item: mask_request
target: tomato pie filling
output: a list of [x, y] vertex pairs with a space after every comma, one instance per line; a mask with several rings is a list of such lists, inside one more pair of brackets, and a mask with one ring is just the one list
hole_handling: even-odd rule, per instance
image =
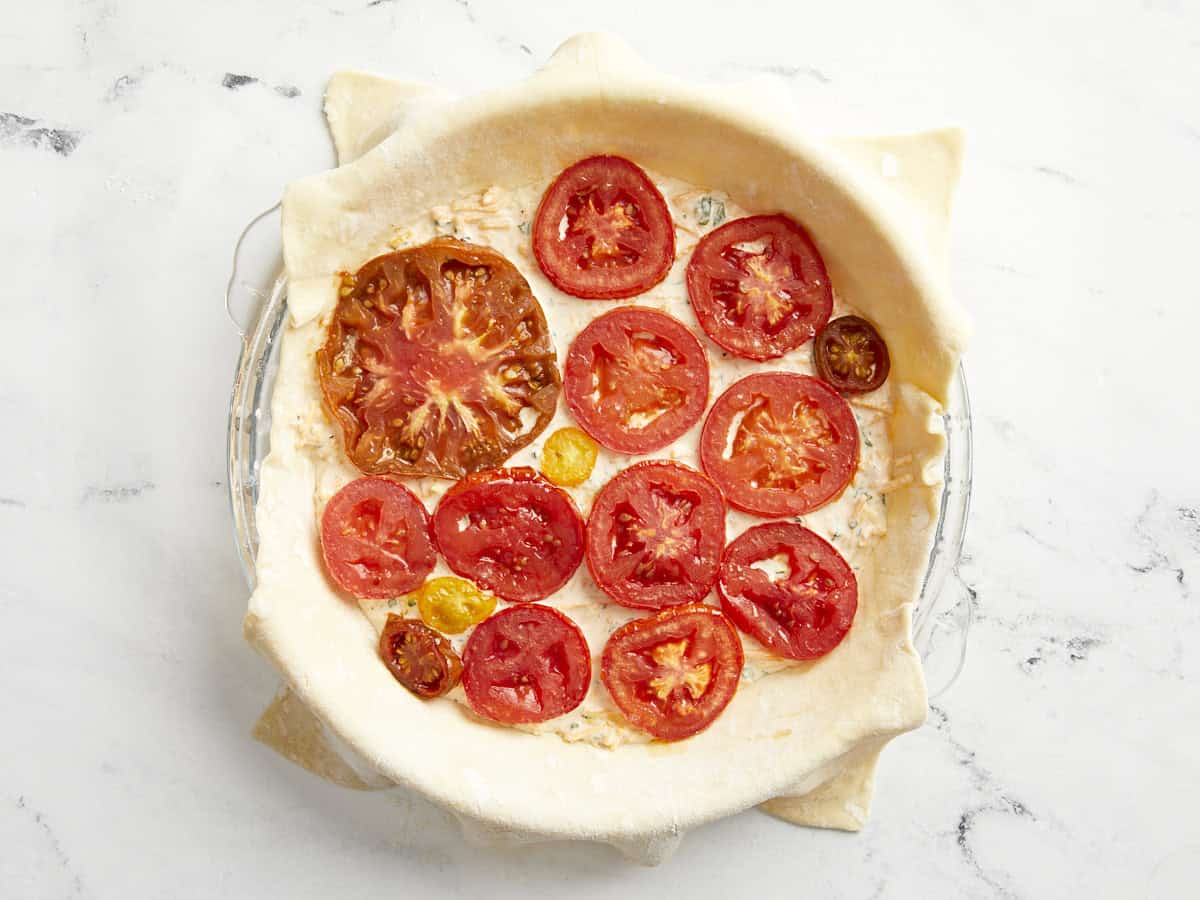
[[305, 326], [314, 364], [298, 450], [314, 468], [323, 560], [331, 582], [359, 605], [380, 636], [379, 656], [398, 683], [420, 698], [447, 698], [478, 720], [611, 748], [630, 742], [685, 740], [712, 726], [758, 680], [783, 669], [819, 661], [852, 637], [863, 569], [887, 527], [886, 494], [912, 480], [911, 460], [893, 459], [887, 424], [894, 404], [886, 339], [837, 294], [813, 234], [785, 214], [751, 215], [725, 194], [641, 169], [634, 161], [603, 155], [579, 161], [548, 181], [465, 194], [373, 240], [358, 271], [341, 273], [336, 300], [321, 321]]

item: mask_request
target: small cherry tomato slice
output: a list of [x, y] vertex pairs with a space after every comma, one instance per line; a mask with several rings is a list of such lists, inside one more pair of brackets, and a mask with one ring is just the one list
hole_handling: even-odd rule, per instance
[[721, 492], [708, 477], [686, 466], [666, 461], [646, 461], [624, 470], [607, 483], [594, 500], [586, 531], [587, 561], [595, 583], [617, 603], [634, 608], [658, 609], [702, 600], [715, 583], [725, 536], [725, 509]]
[[439, 577], [426, 582], [418, 593], [417, 602], [421, 618], [426, 624], [440, 632], [448, 634], [459, 634], [490, 616], [496, 605], [496, 597], [480, 592], [471, 582], [455, 577]]
[[459, 482], [444, 495], [433, 516], [433, 536], [451, 570], [510, 602], [527, 602], [545, 598], [567, 582], [583, 558], [583, 522], [570, 496], [531, 469], [521, 467], [478, 473]]
[[567, 403], [578, 424], [602, 445], [619, 452], [634, 454], [648, 453], [666, 447], [698, 421], [708, 401], [709, 368], [702, 344], [683, 323], [664, 313], [641, 307], [625, 307], [596, 318], [577, 335], [568, 352], [563, 380]]
[[454, 478], [500, 465], [544, 430], [554, 414], [561, 383], [554, 348], [542, 309], [522, 276], [509, 261], [491, 249], [442, 237], [424, 245], [394, 252], [369, 261], [353, 276], [346, 276], [322, 346], [315, 355], [325, 406], [342, 433], [346, 454], [365, 473]]
[[573, 487], [582, 484], [590, 477], [597, 459], [598, 447], [595, 441], [578, 428], [560, 428], [548, 438], [543, 448], [541, 459], [541, 472], [551, 481], [559, 486]]
[[576, 163], [562, 172], [544, 194], [532, 227], [532, 248], [541, 270], [556, 287], [573, 296], [590, 299], [619, 299], [643, 293], [664, 279], [675, 259], [674, 226], [666, 202], [647, 174], [629, 160], [614, 156], [594, 156]]
[[541, 722], [565, 714], [579, 705], [587, 694], [592, 675], [591, 656], [583, 633], [569, 618], [552, 608], [535, 604], [507, 608], [480, 624], [468, 639], [464, 652], [464, 688], [471, 708], [478, 714], [492, 720], [508, 724]]
[[393, 614], [389, 614], [380, 639], [379, 652], [388, 669], [403, 686], [416, 695], [426, 699], [444, 695], [459, 682], [463, 669], [462, 662], [447, 640], [423, 623]]
[[601, 678], [615, 703], [632, 725], [663, 741], [673, 741], [689, 737], [707, 728], [726, 707], [736, 692], [744, 661], [740, 639], [728, 620], [716, 609], [699, 603], [667, 609], [651, 617], [632, 620], [616, 630], [607, 641], [601, 660]]
[[842, 641], [852, 624], [857, 607], [857, 581], [849, 565], [833, 546], [799, 524], [786, 521], [753, 526], [728, 545], [722, 560], [718, 591], [724, 611], [740, 628], [780, 656], [798, 660], [813, 659], [827, 654]]
[[777, 357], [808, 342], [829, 318], [833, 305], [832, 286], [821, 255], [803, 227], [785, 215], [768, 215], [734, 219], [700, 239], [687, 268], [688, 294], [701, 326], [713, 341], [733, 355], [760, 361]]
[[850, 315], [831, 320], [819, 333], [814, 344], [813, 359], [818, 376], [844, 395], [865, 393], [880, 388], [890, 372], [890, 358], [886, 343], [873, 326], [861, 317]]
[[759, 373], [739, 380], [717, 399], [709, 413], [701, 434], [700, 453], [703, 469], [719, 485], [729, 503], [745, 512], [768, 517], [799, 515], [813, 511], [838, 496], [852, 479], [859, 461], [859, 438], [856, 420], [848, 404], [830, 386], [810, 376], [788, 373]]
[[329, 500], [322, 515], [320, 532], [322, 551], [327, 571], [341, 588], [358, 598], [377, 599], [397, 597], [412, 590], [422, 583], [436, 563], [436, 553], [429, 531], [429, 516], [419, 499], [403, 486], [387, 478], [365, 477], [350, 482]]

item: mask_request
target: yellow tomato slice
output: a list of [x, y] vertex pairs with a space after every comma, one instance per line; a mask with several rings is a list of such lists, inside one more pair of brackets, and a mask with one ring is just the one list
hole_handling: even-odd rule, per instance
[[426, 624], [443, 633], [458, 634], [489, 617], [496, 607], [496, 598], [480, 591], [469, 581], [455, 577], [440, 577], [427, 581], [418, 593], [417, 602], [421, 617]]
[[581, 430], [571, 427], [556, 430], [547, 440], [542, 451], [541, 464], [542, 473], [551, 481], [557, 485], [571, 487], [580, 485], [590, 477], [596, 462], [598, 449], [597, 443]]

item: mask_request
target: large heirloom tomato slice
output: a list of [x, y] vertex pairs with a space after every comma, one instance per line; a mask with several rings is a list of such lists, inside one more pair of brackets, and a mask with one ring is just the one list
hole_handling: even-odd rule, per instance
[[523, 602], [544, 599], [566, 583], [582, 561], [584, 536], [581, 516], [568, 494], [531, 469], [522, 467], [478, 473], [459, 482], [444, 495], [433, 516], [433, 535], [450, 569], [509, 602]]
[[808, 342], [829, 318], [833, 306], [832, 287], [820, 253], [804, 229], [785, 215], [767, 215], [736, 219], [709, 233], [698, 243], [687, 268], [688, 294], [701, 326], [713, 341], [734, 355], [759, 361], [777, 357]]
[[486, 620], [475, 629], [465, 646], [463, 685], [470, 706], [478, 715], [507, 724], [541, 722], [567, 713], [579, 705], [587, 694], [592, 674], [590, 653], [582, 632], [569, 618], [554, 609], [536, 603], [508, 608]]
[[841, 494], [856, 472], [859, 456], [859, 440], [856, 420], [848, 404], [829, 385], [809, 376], [787, 373], [759, 373], [739, 380], [717, 399], [709, 413], [701, 433], [700, 452], [703, 469], [720, 486], [730, 504], [749, 513], [769, 517], [806, 514]]
[[720, 611], [700, 603], [670, 608], [651, 617], [632, 620], [613, 632], [602, 653], [601, 678], [617, 706], [634, 726], [661, 740], [672, 741], [689, 737], [709, 726], [734, 697], [745, 660], [738, 634]]
[[402, 485], [383, 477], [363, 477], [350, 482], [329, 500], [322, 515], [320, 531], [322, 550], [327, 570], [337, 584], [355, 597], [377, 599], [397, 597], [418, 587], [433, 569], [436, 562], [436, 553], [429, 532], [429, 516], [419, 499]]
[[707, 476], [678, 463], [651, 460], [622, 471], [604, 486], [593, 502], [586, 530], [588, 566], [597, 585], [616, 602], [634, 608], [659, 609], [704, 599], [715, 581], [725, 537], [725, 509], [721, 492]]
[[427, 699], [445, 694], [459, 682], [463, 668], [461, 660], [446, 639], [423, 623], [393, 614], [389, 614], [380, 639], [379, 652], [392, 675], [405, 687], [417, 696]]
[[624, 307], [593, 320], [573, 340], [564, 368], [564, 389], [568, 405], [578, 424], [601, 445], [622, 453], [643, 454], [663, 448], [687, 431], [701, 416], [708, 400], [708, 363], [702, 344], [683, 323], [664, 313], [641, 307]]
[[823, 656], [839, 644], [850, 628], [857, 608], [857, 581], [849, 565], [834, 547], [798, 523], [774, 522], [753, 527], [731, 542], [724, 553], [718, 587], [723, 609], [738, 626], [780, 656], [803, 660]]
[[646, 174], [632, 162], [617, 156], [594, 156], [576, 163], [562, 172], [544, 194], [532, 227], [533, 251], [541, 269], [553, 284], [570, 295], [590, 299], [613, 299], [630, 297], [646, 291], [664, 279], [675, 259], [674, 226], [664, 198]]
[[349, 459], [365, 473], [454, 478], [501, 464], [544, 429], [553, 415], [560, 387], [555, 352], [541, 308], [519, 271], [494, 250], [443, 237], [424, 245], [377, 257], [345, 280], [322, 347], [315, 356], [325, 405], [340, 428]]

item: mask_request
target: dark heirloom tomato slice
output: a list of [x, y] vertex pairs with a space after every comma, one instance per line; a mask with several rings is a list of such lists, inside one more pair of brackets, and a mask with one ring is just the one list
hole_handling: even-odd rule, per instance
[[532, 248], [541, 269], [553, 284], [570, 295], [590, 299], [613, 299], [630, 297], [645, 291], [662, 281], [675, 261], [674, 226], [666, 202], [647, 174], [629, 160], [614, 156], [594, 156], [575, 163], [560, 174], [544, 194], [532, 226]]
[[433, 535], [450, 569], [504, 599], [515, 603], [543, 599], [565, 584], [582, 561], [584, 533], [580, 514], [568, 494], [531, 469], [522, 467], [478, 473], [459, 482], [444, 495], [433, 516]]
[[633, 306], [611, 311], [588, 324], [572, 342], [564, 367], [564, 390], [568, 406], [580, 426], [599, 443], [615, 451], [632, 454], [648, 453], [665, 447], [689, 429], [700, 418], [708, 400], [708, 361], [701, 343], [684, 324], [660, 311]]
[[831, 387], [810, 376], [787, 373], [759, 373], [739, 380], [717, 399], [709, 413], [701, 433], [700, 452], [703, 469], [719, 485], [730, 504], [749, 513], [769, 517], [806, 514], [838, 496], [854, 476], [859, 461], [859, 440], [856, 420], [848, 404]]
[[436, 553], [429, 531], [430, 519], [422, 503], [407, 488], [384, 477], [363, 477], [349, 483], [330, 499], [323, 512], [320, 533], [322, 550], [327, 570], [337, 584], [355, 597], [374, 599], [397, 597], [418, 587], [436, 564]]
[[818, 335], [814, 344], [813, 359], [818, 376], [844, 395], [870, 392], [880, 387], [890, 372], [890, 358], [886, 343], [873, 326], [861, 317], [850, 315], [831, 320]]
[[723, 609], [738, 626], [780, 656], [801, 660], [823, 656], [839, 644], [851, 626], [857, 607], [857, 581], [849, 565], [834, 547], [798, 523], [776, 522], [754, 526], [729, 544], [724, 554], [718, 586]]
[[430, 698], [444, 695], [459, 682], [463, 669], [462, 661], [446, 639], [420, 621], [389, 614], [379, 644], [380, 654], [391, 673], [409, 691], [422, 698]]
[[556, 610], [542, 605], [531, 604], [507, 609], [482, 622], [469, 637], [464, 652], [464, 689], [471, 707], [478, 715], [507, 724], [540, 722], [565, 714], [579, 705], [587, 694], [592, 673], [590, 652], [582, 632], [569, 618]]
[[785, 215], [751, 216], [731, 221], [701, 238], [686, 269], [689, 298], [703, 329], [714, 342], [734, 355], [759, 361], [777, 357], [804, 344], [827, 322], [833, 308], [832, 288], [821, 254], [803, 228]]
[[670, 608], [651, 617], [633, 620], [618, 628], [610, 637], [601, 656], [601, 677], [615, 703], [633, 725], [661, 740], [672, 741], [689, 737], [707, 728], [726, 707], [736, 692], [744, 661], [741, 643], [735, 630], [721, 612], [702, 603]]
[[656, 609], [698, 601], [707, 595], [715, 581], [725, 537], [725, 509], [721, 492], [708, 477], [682, 464], [651, 460], [628, 468], [609, 481], [594, 499], [586, 530], [588, 566], [597, 585], [616, 602], [633, 608]]
[[519, 271], [494, 250], [441, 237], [425, 245], [377, 257], [364, 265], [354, 276], [346, 276], [322, 347], [315, 356], [325, 404], [341, 431], [347, 455], [359, 469], [369, 474], [428, 475], [451, 478], [500, 465], [544, 429], [554, 413], [561, 382], [544, 314]]

